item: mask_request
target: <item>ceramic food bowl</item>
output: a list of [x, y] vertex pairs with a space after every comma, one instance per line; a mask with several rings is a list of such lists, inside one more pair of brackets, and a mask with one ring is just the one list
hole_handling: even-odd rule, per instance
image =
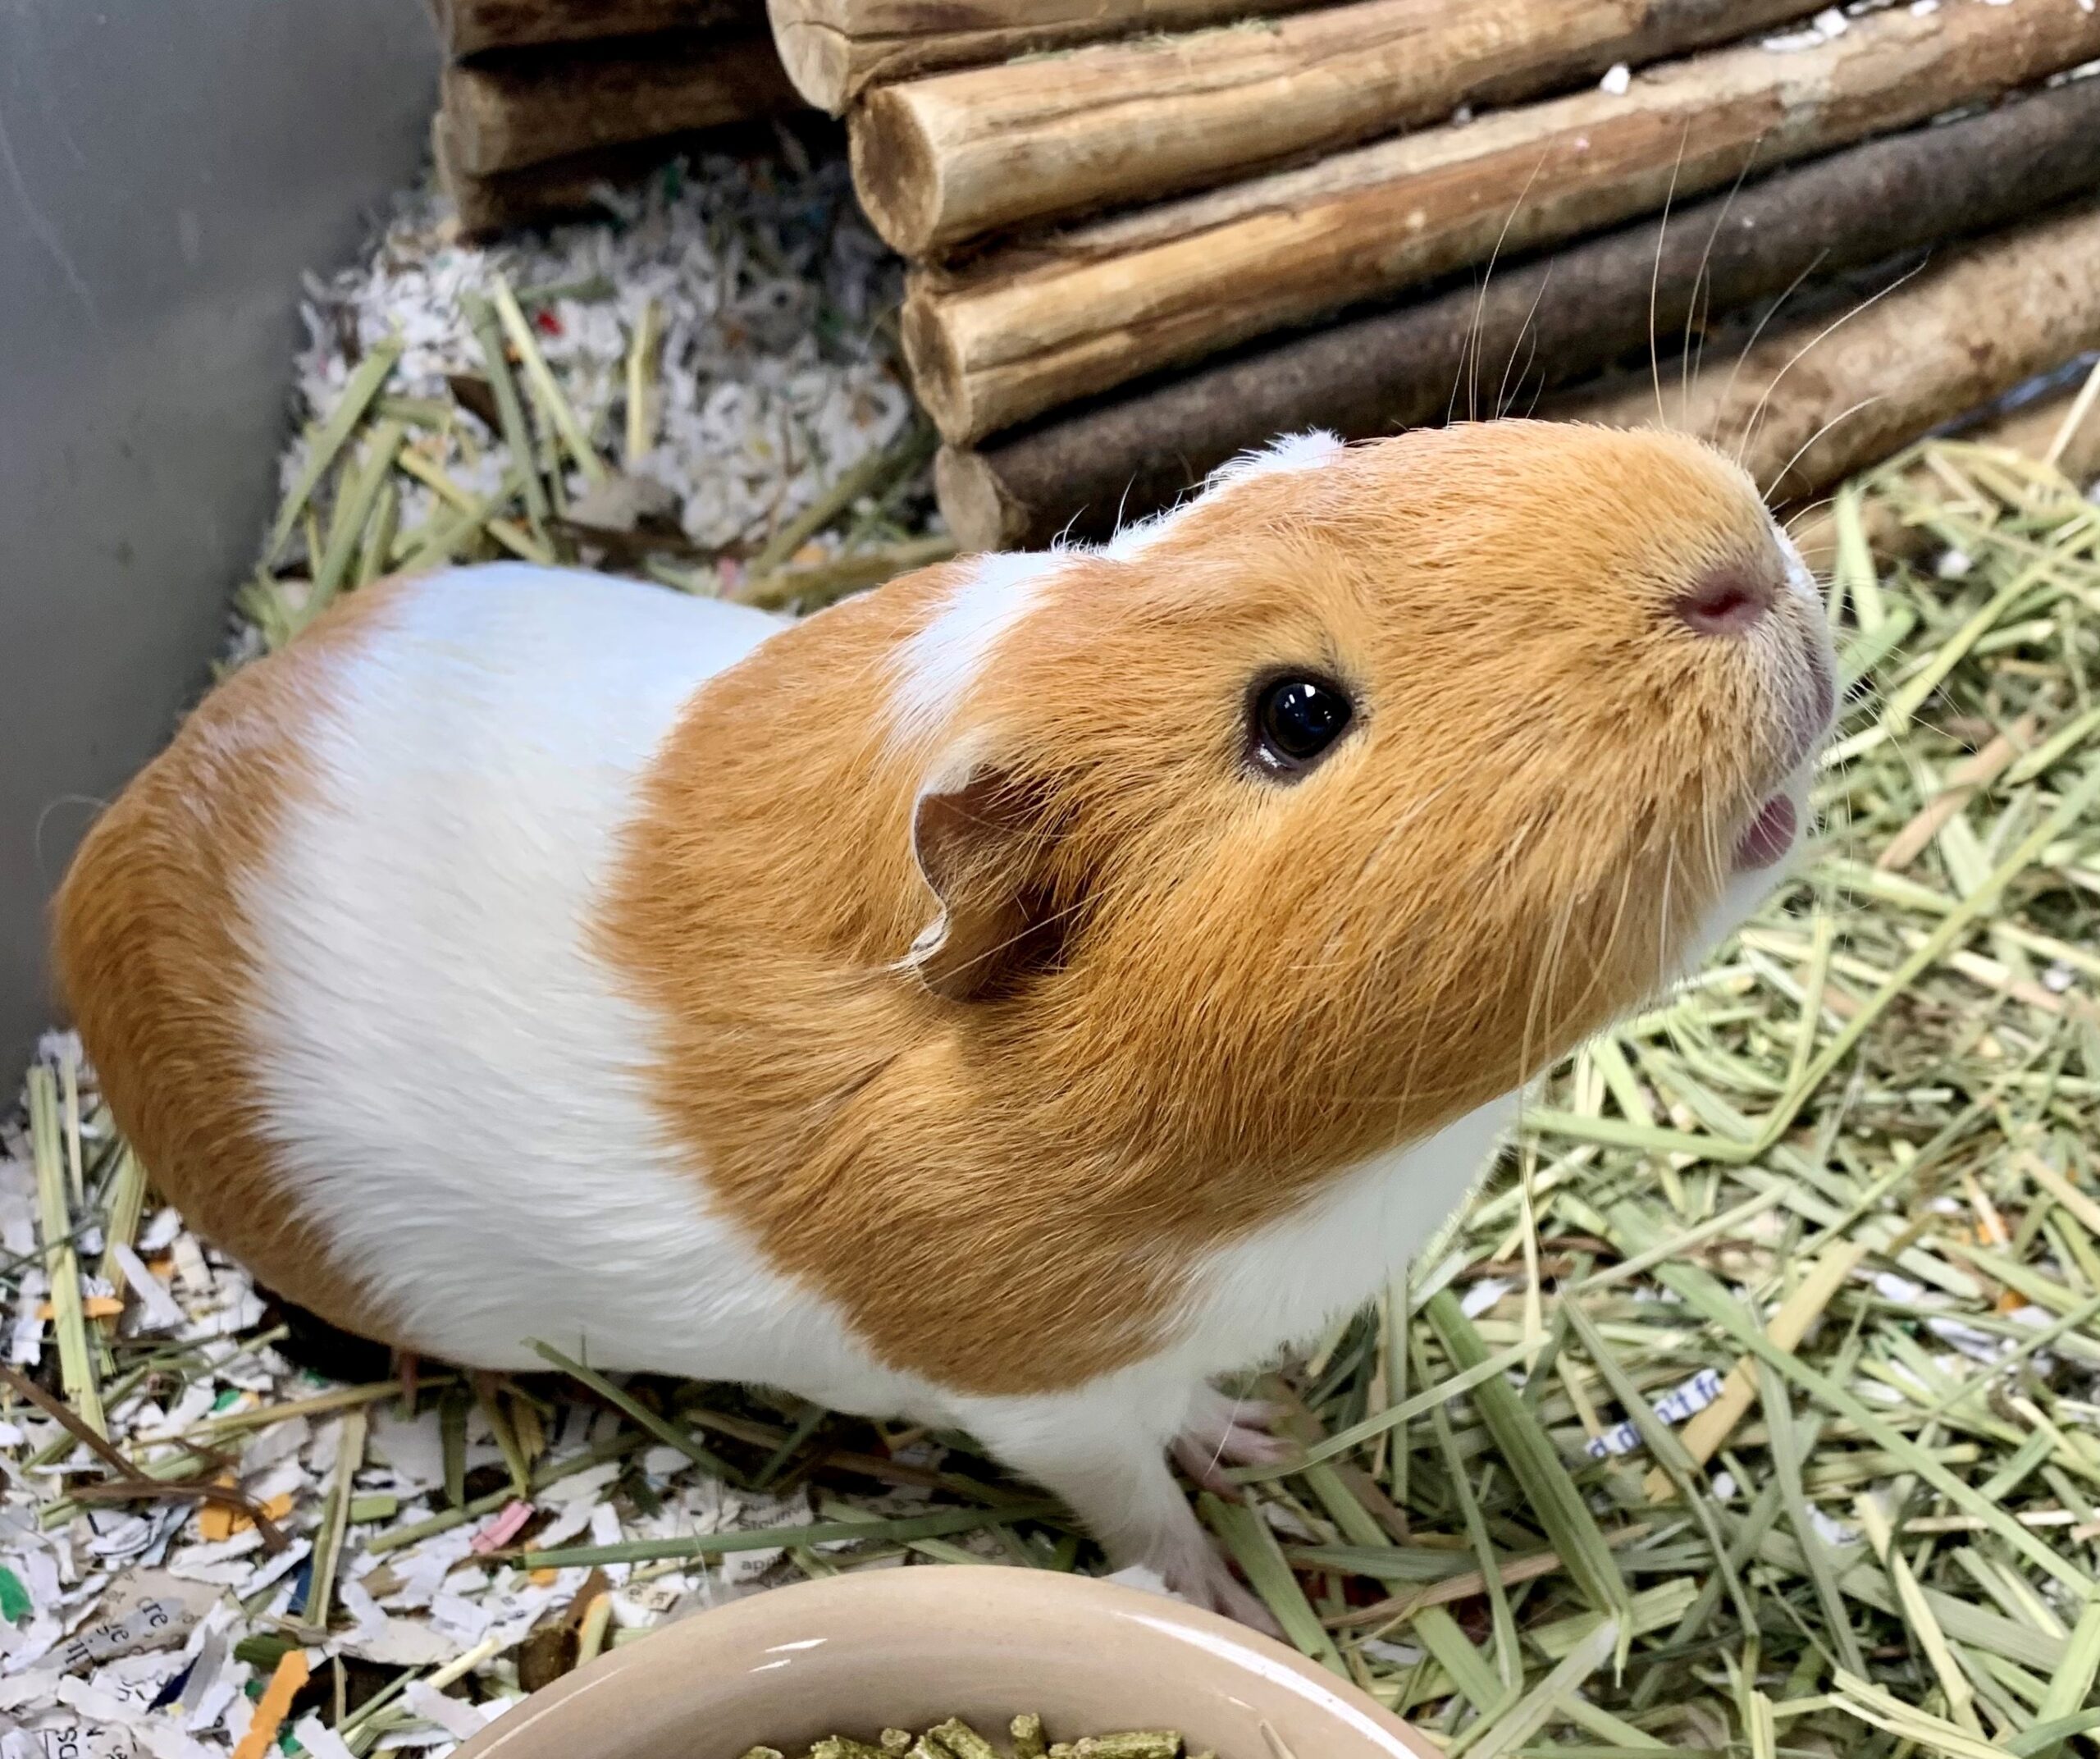
[[1171, 1601], [1100, 1581], [1025, 1569], [916, 1566], [845, 1575], [762, 1592], [687, 1618], [605, 1656], [520, 1703], [456, 1751], [455, 1759], [735, 1759], [762, 1742], [799, 1755], [804, 1743], [836, 1732], [870, 1740], [884, 1725], [918, 1730], [958, 1714], [1003, 1744], [1007, 1720], [1017, 1711], [1039, 1711], [1054, 1739], [1136, 1728], [1173, 1728], [1223, 1759], [1430, 1759], [1438, 1750], [1349, 1685], [1278, 1643], [1225, 1620]]

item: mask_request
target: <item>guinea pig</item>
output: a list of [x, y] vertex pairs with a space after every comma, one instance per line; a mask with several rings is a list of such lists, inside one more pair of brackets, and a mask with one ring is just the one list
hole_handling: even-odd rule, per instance
[[536, 1368], [535, 1338], [603, 1368], [763, 1383], [847, 1411], [958, 1427], [1063, 1499], [1121, 1564], [1146, 1564], [1194, 1600], [1258, 1617], [1176, 1488], [1170, 1450], [1201, 1478], [1281, 1446], [1212, 1386], [1364, 1302], [1462, 1200], [1541, 1070], [1667, 984], [1757, 900], [1800, 834], [1807, 777], [1832, 715], [1833, 663], [1815, 585], [1741, 469], [1683, 436], [1509, 421], [1348, 445], [1309, 434], [1225, 466], [1191, 501], [1097, 548], [961, 558], [793, 623], [631, 582], [504, 564], [377, 583], [219, 687], [90, 832], [56, 905], [60, 975], [114, 1114], [167, 1199], [277, 1291], [357, 1332], [484, 1370]]

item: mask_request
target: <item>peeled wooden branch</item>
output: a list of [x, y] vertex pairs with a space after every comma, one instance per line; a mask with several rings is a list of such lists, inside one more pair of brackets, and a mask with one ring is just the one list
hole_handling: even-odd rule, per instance
[[[1249, 11], [1249, 0], [766, 0], [775, 36], [791, 79], [806, 100], [838, 116], [867, 87], [945, 68], [1000, 61], [1022, 54], [1141, 32], [1180, 30], [1241, 18]], [[1259, 0], [1262, 14], [1278, 14], [1317, 3], [1317, 0]]]
[[430, 0], [441, 41], [448, 57], [463, 57], [487, 51], [547, 43], [719, 28], [725, 25], [759, 25], [764, 18], [763, 0]]
[[795, 102], [771, 43], [764, 35], [728, 41], [684, 36], [653, 39], [641, 44], [596, 45], [504, 59], [501, 65], [450, 66], [442, 75], [442, 113], [451, 165], [462, 176], [487, 176], [602, 148], [725, 125], [779, 112]]
[[1769, 167], [1904, 125], [2037, 80], [2100, 53], [2100, 16], [2066, 1], [1999, 7], [1965, 0], [1921, 16], [1903, 8], [1867, 16], [1818, 48], [1781, 54], [1754, 44], [1658, 67], [1637, 78], [1625, 96], [1594, 90], [1338, 154], [1316, 164], [1151, 208], [995, 254], [956, 274], [928, 271], [914, 276], [903, 315], [903, 336], [920, 399], [951, 444], [965, 444], [1056, 406], [1271, 331], [1511, 251], [1568, 237], [1731, 181], [1752, 162]]
[[[456, 208], [461, 232], [469, 238], [481, 238], [602, 209], [599, 200], [605, 190], [637, 182], [682, 151], [736, 150], [759, 130], [757, 123], [741, 123], [578, 153], [508, 171], [483, 176], [463, 172], [454, 160], [444, 115], [435, 117], [431, 134], [433, 156], [441, 185]], [[760, 144], [771, 144], [769, 133]]]
[[2100, 80], [2082, 80], [1965, 119], [1857, 145], [1674, 212], [1666, 228], [1640, 222], [1418, 303], [1287, 340], [971, 451], [944, 451], [935, 469], [943, 514], [966, 549], [1041, 546], [1065, 529], [1089, 538], [1164, 506], [1225, 459], [1279, 434], [1322, 425], [1358, 438], [1468, 413], [1492, 413], [1513, 399], [1592, 374], [1648, 343], [1650, 322], [1665, 344], [1701, 313], [1722, 312], [1782, 293], [1802, 274], [1860, 268], [1938, 240], [1990, 229], [2100, 183]]
[[1618, 62], [1636, 64], [1735, 38], [1801, 12], [1802, 0], [1513, 0], [1494, 6], [1452, 6], [1448, 0], [1363, 0], [1277, 21], [1100, 45], [1071, 54], [966, 70], [875, 90], [853, 113], [855, 185], [875, 228], [900, 252], [915, 258], [1002, 226], [1162, 197], [1286, 158], [1446, 118], [1459, 103], [1509, 102], [1597, 74]]
[[1761, 339], [1737, 361], [1715, 360], [1659, 402], [1651, 386], [1574, 404], [1558, 413], [1611, 426], [1668, 426], [1704, 436], [1738, 457], [1775, 504], [1804, 500], [1950, 420], [2100, 345], [2100, 203], [2089, 203], [1977, 242], [1838, 323], [1806, 323]]

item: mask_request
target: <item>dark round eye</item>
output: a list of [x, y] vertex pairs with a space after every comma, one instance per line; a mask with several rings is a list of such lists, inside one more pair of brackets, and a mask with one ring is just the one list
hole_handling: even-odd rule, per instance
[[1352, 703], [1341, 689], [1329, 681], [1307, 678], [1288, 678], [1271, 683], [1259, 692], [1253, 706], [1253, 742], [1255, 759], [1266, 767], [1281, 773], [1302, 770], [1320, 756], [1346, 729], [1353, 715]]

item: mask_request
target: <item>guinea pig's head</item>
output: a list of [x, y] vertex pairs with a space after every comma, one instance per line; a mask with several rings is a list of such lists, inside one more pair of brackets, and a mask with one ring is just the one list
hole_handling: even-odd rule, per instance
[[966, 1035], [995, 1058], [1049, 1061], [1075, 1104], [1140, 1105], [1154, 1126], [1325, 1165], [1420, 1135], [1521, 1082], [1667, 982], [1754, 902], [1798, 836], [1808, 773], [1833, 711], [1833, 658], [1815, 586], [1743, 471], [1704, 445], [1671, 434], [1510, 421], [1422, 432], [1354, 447], [1312, 435], [1226, 468], [1192, 503], [1094, 551], [988, 560], [907, 648], [905, 707], [929, 756], [913, 818], [914, 854], [933, 898], [909, 961]]

